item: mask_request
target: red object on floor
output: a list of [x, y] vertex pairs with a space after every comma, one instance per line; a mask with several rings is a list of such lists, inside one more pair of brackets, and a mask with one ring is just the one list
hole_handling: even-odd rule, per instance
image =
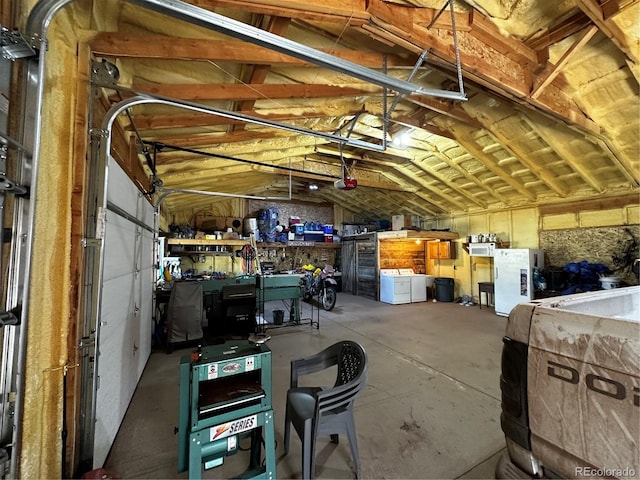
[[123, 478], [115, 472], [101, 468], [87, 472], [81, 476], [82, 479], [96, 480], [106, 480], [110, 479], [119, 480]]

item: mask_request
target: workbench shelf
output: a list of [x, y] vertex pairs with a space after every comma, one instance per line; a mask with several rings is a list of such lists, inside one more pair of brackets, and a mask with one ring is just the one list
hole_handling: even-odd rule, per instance
[[250, 244], [250, 240], [246, 239], [235, 239], [217, 240], [195, 239], [172, 238], [168, 239], [168, 245], [195, 246], [232, 246]]
[[177, 256], [202, 255], [213, 256], [231, 256], [232, 254], [227, 247], [241, 247], [245, 245], [250, 244], [250, 240], [238, 239], [228, 239], [216, 240], [196, 239], [168, 238], [169, 254]]
[[277, 243], [258, 242], [257, 245], [258, 248], [267, 248], [265, 249], [274, 248], [324, 248], [337, 249], [341, 247], [341, 242], [319, 242], [297, 241], [292, 241], [285, 243]]

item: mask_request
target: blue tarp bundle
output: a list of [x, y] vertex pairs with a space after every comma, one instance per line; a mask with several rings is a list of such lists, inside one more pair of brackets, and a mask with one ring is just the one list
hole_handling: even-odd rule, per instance
[[569, 263], [562, 269], [568, 273], [568, 287], [562, 293], [563, 295], [596, 290], [602, 289], [599, 280], [600, 276], [610, 273], [609, 268], [603, 264], [599, 263], [590, 263], [583, 259], [581, 262], [575, 262]]

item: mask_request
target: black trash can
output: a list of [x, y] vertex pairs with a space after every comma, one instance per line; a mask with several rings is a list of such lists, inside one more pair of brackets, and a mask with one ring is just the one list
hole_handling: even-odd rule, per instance
[[445, 277], [439, 277], [435, 279], [435, 286], [436, 290], [435, 297], [437, 301], [444, 302], [454, 302], [454, 279]]
[[282, 310], [274, 310], [273, 313], [273, 323], [276, 325], [281, 325], [283, 324], [284, 316], [284, 311]]
[[553, 291], [561, 291], [565, 289], [567, 285], [567, 281], [568, 275], [562, 268], [558, 267], [549, 267], [548, 269], [544, 270], [543, 275], [547, 283], [547, 289]]

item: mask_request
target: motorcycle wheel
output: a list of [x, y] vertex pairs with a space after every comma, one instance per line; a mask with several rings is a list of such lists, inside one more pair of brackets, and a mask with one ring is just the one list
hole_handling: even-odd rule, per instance
[[335, 306], [337, 298], [337, 294], [335, 289], [331, 287], [326, 287], [323, 294], [320, 295], [320, 301], [322, 306], [326, 311], [330, 311]]

